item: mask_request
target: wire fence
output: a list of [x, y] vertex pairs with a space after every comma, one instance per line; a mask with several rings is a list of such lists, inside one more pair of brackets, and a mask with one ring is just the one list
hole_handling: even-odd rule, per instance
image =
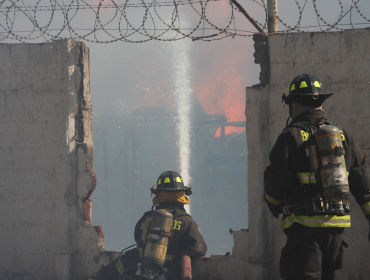
[[[57, 39], [71, 38], [82, 41], [98, 43], [110, 43], [120, 41], [132, 43], [143, 43], [151, 40], [172, 41], [188, 38], [194, 40], [212, 41], [230, 37], [240, 36], [247, 37], [260, 32], [267, 32], [267, 0], [230, 0], [160, 0], [32, 0], [0, 0], [0, 41], [7, 42], [47, 42]], [[278, 0], [278, 4], [273, 9], [278, 21], [279, 32], [291, 32], [318, 31], [325, 32], [359, 28], [370, 28], [370, 0]]]

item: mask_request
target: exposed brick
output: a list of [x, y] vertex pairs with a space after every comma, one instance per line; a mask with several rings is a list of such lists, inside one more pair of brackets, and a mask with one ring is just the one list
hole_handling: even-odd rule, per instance
[[91, 222], [91, 202], [90, 200], [86, 200], [84, 203], [83, 216], [83, 221], [87, 222]]
[[104, 234], [101, 226], [95, 226], [95, 229], [98, 234], [98, 245], [99, 249], [103, 249], [104, 247]]

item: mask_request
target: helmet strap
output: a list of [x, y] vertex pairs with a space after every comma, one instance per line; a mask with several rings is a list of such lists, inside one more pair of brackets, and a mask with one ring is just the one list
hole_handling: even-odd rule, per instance
[[186, 196], [190, 196], [192, 194], [192, 190], [190, 188], [184, 191], [184, 192]]
[[286, 122], [286, 126], [287, 128], [289, 124], [289, 120], [293, 118], [292, 117], [291, 115], [287, 118]]
[[293, 114], [292, 103], [289, 103], [288, 108], [289, 106], [289, 116], [286, 121], [286, 127], [288, 127], [290, 119], [291, 120], [293, 120]]

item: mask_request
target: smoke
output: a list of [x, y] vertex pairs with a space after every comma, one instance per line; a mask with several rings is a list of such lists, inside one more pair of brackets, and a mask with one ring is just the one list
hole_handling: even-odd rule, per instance
[[91, 57], [92, 93], [95, 103], [99, 106], [94, 106], [94, 114], [97, 118], [103, 115], [109, 115], [113, 113], [118, 115], [131, 113], [140, 107], [164, 107], [171, 112], [175, 110], [173, 107], [174, 99], [171, 86], [171, 78], [172, 68], [168, 54], [171, 48], [170, 44], [159, 44], [159, 42], [148, 42], [144, 44], [134, 44], [122, 43], [99, 45], [90, 45]]
[[[141, 44], [119, 44], [91, 45], [92, 66], [97, 68], [99, 72], [99, 83], [92, 82], [97, 93], [94, 98], [99, 105], [94, 112], [96, 116], [112, 113], [112, 104], [115, 112], [129, 113], [140, 107], [165, 107], [171, 112], [178, 110], [173, 106], [175, 99], [172, 82], [176, 80], [172, 61], [175, 57], [170, 54], [176, 49], [185, 48], [181, 45], [189, 45], [186, 51], [188, 55], [190, 88], [195, 94], [208, 114], [224, 114], [229, 122], [244, 121], [245, 95], [245, 88], [258, 81], [258, 65], [253, 68], [253, 43], [251, 37], [235, 37], [234, 39], [228, 38], [218, 41], [205, 42], [199, 41], [192, 42], [186, 39], [175, 42], [162, 42], [152, 41]], [[227, 3], [221, 3], [216, 6], [211, 6], [207, 8], [210, 17], [218, 17], [219, 21], [230, 18], [226, 8]], [[241, 130], [241, 128], [231, 128], [226, 128], [227, 133]], [[109, 97], [106, 92], [106, 84], [109, 84]], [[92, 68], [93, 72], [96, 68]]]
[[[217, 217], [225, 229], [210, 233], [205, 228], [214, 228], [208, 224], [211, 220], [200, 220], [201, 212], [208, 190], [203, 181], [198, 181], [200, 172], [203, 180], [208, 174], [208, 164], [213, 164], [213, 161], [205, 163], [205, 149], [200, 150], [201, 154], [195, 154], [190, 140], [195, 138], [193, 125], [195, 110], [192, 105], [196, 96], [206, 114], [221, 114], [226, 116], [228, 122], [245, 121], [245, 88], [258, 81], [259, 66], [253, 65], [253, 40], [248, 37], [236, 37], [210, 42], [193, 41], [186, 39], [175, 42], [164, 42], [152, 41], [141, 44], [120, 43], [99, 45], [89, 44], [91, 55], [91, 89], [94, 112], [94, 161], [99, 187], [94, 191], [93, 223], [102, 225], [105, 235], [105, 245], [107, 249], [119, 250], [132, 242], [132, 230], [143, 211], [151, 207], [149, 189], [159, 174], [166, 170], [178, 171], [182, 176], [186, 185], [193, 186], [196, 194], [192, 200], [192, 214], [202, 229], [209, 246], [209, 254], [219, 254], [232, 248], [232, 238], [229, 238], [228, 228], [246, 228], [247, 220], [230, 221], [229, 217]], [[118, 123], [129, 115], [131, 120], [141, 116], [134, 112], [143, 107], [150, 109], [159, 109], [147, 111], [164, 113], [175, 118], [176, 134], [171, 125], [157, 126], [149, 123], [156, 117], [149, 114], [145, 119], [151, 126], [124, 129], [121, 136], [117, 133], [122, 130]], [[220, 188], [217, 175], [211, 175], [207, 184], [215, 190]], [[231, 195], [232, 203], [226, 196], [224, 202], [236, 205], [246, 212], [245, 204], [235, 200], [239, 198]], [[208, 14], [213, 17], [228, 18], [228, 14], [220, 6], [218, 11], [215, 6], [216, 11]], [[108, 126], [110, 136], [117, 135], [114, 139], [103, 146], [104, 130]], [[245, 131], [244, 127], [226, 127], [226, 133]], [[137, 136], [133, 142], [127, 142], [135, 136], [134, 131], [147, 131], [144, 137]], [[177, 142], [177, 153], [171, 146], [173, 141]], [[105, 194], [109, 198], [109, 202], [101, 199]], [[225, 188], [236, 189], [236, 187], [224, 185]], [[105, 149], [111, 151], [108, 159]], [[192, 166], [196, 157], [198, 166]], [[133, 168], [137, 171], [131, 174], [129, 168]], [[107, 171], [118, 169], [117, 174]], [[225, 173], [223, 184], [228, 181]], [[247, 192], [245, 188], [238, 193]], [[140, 158], [134, 158], [135, 152]], [[178, 166], [173, 163], [178, 159]], [[214, 206], [206, 204], [209, 209]], [[239, 163], [239, 168], [245, 166]], [[107, 209], [108, 202], [111, 207]]]

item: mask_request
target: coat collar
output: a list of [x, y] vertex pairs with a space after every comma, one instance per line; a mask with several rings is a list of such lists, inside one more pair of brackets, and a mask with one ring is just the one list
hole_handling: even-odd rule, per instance
[[325, 120], [324, 111], [322, 110], [318, 110], [312, 109], [314, 110], [309, 110], [302, 113], [295, 117], [291, 123], [292, 124], [299, 122], [309, 122], [313, 124], [314, 125], [319, 125], [324, 124], [326, 119]]

